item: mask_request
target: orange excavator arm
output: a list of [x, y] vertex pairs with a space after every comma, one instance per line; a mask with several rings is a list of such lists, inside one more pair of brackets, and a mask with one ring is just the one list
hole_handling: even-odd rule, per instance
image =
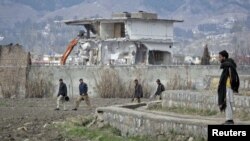
[[61, 58], [60, 63], [61, 65], [65, 65], [67, 59], [72, 50], [73, 50], [74, 46], [76, 46], [78, 42], [79, 38], [74, 38], [68, 45], [66, 50]]

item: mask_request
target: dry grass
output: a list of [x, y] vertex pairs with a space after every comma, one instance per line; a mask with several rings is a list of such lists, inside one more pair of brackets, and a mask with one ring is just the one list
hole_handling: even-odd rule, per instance
[[6, 86], [1, 85], [2, 89], [2, 93], [1, 91], [3, 98], [10, 98], [14, 96], [15, 98], [17, 95], [16, 90], [18, 89], [14, 88], [16, 86], [12, 86], [4, 85]]
[[4, 98], [11, 98], [13, 96], [15, 96], [16, 91], [15, 93], [16, 89], [8, 85], [4, 84], [0, 84], [1, 89], [0, 90], [1, 90], [1, 94], [3, 97]]
[[25, 52], [22, 46], [21, 46], [17, 44], [15, 45], [11, 44], [9, 45], [0, 45], [0, 93], [4, 98], [8, 98], [21, 97], [24, 95], [26, 81], [27, 77], [28, 69], [28, 61], [29, 53]]
[[[99, 73], [95, 79], [96, 85], [96, 90], [100, 97], [105, 98], [130, 98], [133, 96], [134, 90], [134, 80], [129, 81], [125, 82], [121, 79], [118, 73], [113, 69], [104, 69]], [[141, 84], [143, 88], [143, 97], [146, 98], [150, 96], [151, 89], [150, 89], [149, 85], [145, 79], [141, 78], [142, 79], [138, 79]]]
[[54, 89], [53, 91], [52, 83], [50, 81], [42, 79], [35, 79], [37, 80], [28, 81], [27, 83], [26, 96], [24, 97], [29, 98], [39, 98], [48, 97], [52, 96]]
[[243, 110], [241, 111], [236, 111], [235, 113], [235, 117], [240, 119], [242, 121], [250, 121], [250, 113], [247, 112]]
[[125, 97], [127, 97], [127, 95], [125, 93], [125, 91], [121, 81], [119, 77], [117, 72], [111, 69], [106, 69], [102, 71], [101, 72], [98, 77], [99, 78], [99, 82], [96, 77], [95, 79], [96, 83], [96, 87], [97, 93], [101, 96], [99, 97], [106, 98]]
[[245, 91], [247, 90], [243, 91], [245, 90], [242, 91], [240, 90], [238, 95], [241, 96], [250, 96], [250, 91]]
[[145, 98], [149, 98], [151, 94], [152, 90], [152, 89], [149, 84], [144, 78], [141, 82], [141, 84], [143, 88], [143, 97]]
[[181, 76], [178, 72], [173, 75], [172, 74], [172, 78], [168, 78], [165, 80], [169, 80], [166, 85], [166, 90], [194, 90], [196, 89], [195, 86], [192, 81], [191, 75], [189, 71], [188, 66], [185, 66], [185, 76], [181, 77]]
[[2, 71], [4, 72], [2, 72], [4, 75], [2, 79], [4, 79], [2, 80], [4, 81], [0, 82], [0, 85], [2, 90], [1, 92], [3, 97], [6, 98], [18, 97], [18, 96], [20, 89], [21, 86], [19, 85], [23, 85], [20, 83], [24, 81], [22, 81], [22, 76], [18, 76], [23, 72], [25, 71], [24, 69], [20, 67], [16, 67], [15, 69], [7, 69]]
[[10, 71], [5, 75], [8, 77], [8, 81], [3, 82], [5, 83], [0, 83], [1, 92], [0, 92], [3, 96], [5, 98], [19, 97], [20, 92], [22, 89], [26, 89], [25, 97], [28, 98], [39, 98], [52, 96], [53, 92], [53, 87], [52, 83], [48, 80], [35, 77], [37, 78], [33, 80], [25, 80], [25, 79], [22, 73], [24, 73], [24, 68], [16, 68], [15, 70], [11, 71]]
[[195, 86], [194, 88], [192, 81], [188, 79], [185, 79], [181, 78], [179, 74], [176, 74], [172, 77], [174, 78], [170, 78], [166, 85], [167, 86], [166, 89], [169, 90], [195, 90]]

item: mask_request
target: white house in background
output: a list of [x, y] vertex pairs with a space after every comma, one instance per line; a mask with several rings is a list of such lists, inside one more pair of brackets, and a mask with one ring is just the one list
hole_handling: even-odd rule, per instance
[[[32, 64], [35, 65], [53, 65], [57, 66], [60, 65], [60, 59], [62, 55], [61, 54], [49, 55], [42, 55], [32, 54], [31, 59]], [[71, 59], [70, 57], [69, 60]]]
[[184, 61], [185, 64], [189, 64], [198, 65], [201, 63], [201, 58], [196, 56], [197, 57], [193, 56], [185, 56]]
[[80, 38], [78, 43], [79, 47], [78, 54], [84, 64], [125, 64], [129, 65], [134, 64], [143, 64], [162, 65], [171, 64], [172, 60], [172, 48], [174, 40], [173, 31], [173, 26], [175, 22], [184, 22], [180, 20], [166, 19], [158, 19], [156, 13], [150, 13], [139, 11], [140, 12], [132, 13], [125, 12], [123, 13], [116, 13], [112, 15], [112, 18], [108, 19], [99, 18], [95, 19], [71, 20], [63, 21], [68, 25], [75, 25], [84, 26], [84, 31], [80, 32]]

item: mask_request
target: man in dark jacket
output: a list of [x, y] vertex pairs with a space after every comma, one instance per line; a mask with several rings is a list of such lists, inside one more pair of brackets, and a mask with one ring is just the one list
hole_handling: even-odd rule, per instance
[[137, 79], [134, 80], [135, 84], [135, 89], [134, 94], [132, 100], [133, 103], [134, 99], [135, 98], [136, 98], [138, 103], [142, 102], [140, 100], [140, 98], [144, 97], [143, 96], [143, 92], [141, 84], [139, 84]]
[[88, 88], [87, 84], [83, 82], [83, 79], [80, 79], [79, 82], [80, 82], [79, 87], [79, 96], [76, 101], [76, 105], [74, 109], [71, 110], [77, 110], [81, 101], [84, 100], [85, 100], [86, 104], [90, 107], [90, 103], [88, 95]]
[[228, 52], [224, 50], [220, 52], [219, 53], [219, 60], [221, 63], [221, 64], [220, 68], [223, 69], [220, 79], [218, 89], [218, 104], [221, 112], [224, 111], [225, 111], [226, 117], [226, 122], [223, 124], [234, 124], [233, 117], [233, 110], [232, 106], [233, 102], [233, 92], [238, 93], [239, 83], [239, 78], [238, 74], [236, 70], [236, 64], [233, 59], [229, 58]]
[[59, 89], [57, 97], [57, 108], [54, 110], [59, 110], [60, 101], [62, 101], [64, 108], [64, 110], [66, 110], [65, 99], [65, 98], [67, 95], [67, 87], [65, 83], [64, 84], [63, 79], [59, 79]]
[[158, 84], [157, 90], [153, 96], [154, 99], [156, 96], [159, 96], [159, 100], [163, 99], [162, 98], [162, 92], [165, 91], [165, 87], [164, 86], [160, 81], [159, 79], [156, 80], [157, 86]]

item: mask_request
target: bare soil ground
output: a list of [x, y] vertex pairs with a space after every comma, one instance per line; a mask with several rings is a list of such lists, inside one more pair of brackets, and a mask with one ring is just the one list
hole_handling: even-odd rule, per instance
[[88, 108], [84, 101], [80, 104], [80, 108], [76, 111], [71, 110], [74, 106], [74, 99], [67, 103], [67, 111], [63, 111], [62, 108], [58, 111], [54, 110], [56, 106], [56, 98], [40, 98], [42, 99], [35, 98], [29, 99], [0, 99], [0, 141], [34, 141], [38, 140], [45, 141], [63, 141], [65, 140], [58, 129], [54, 128], [44, 128], [48, 125], [50, 125], [58, 121], [62, 121], [67, 118], [74, 117], [79, 115], [88, 116], [95, 113], [96, 107], [113, 105], [127, 103], [132, 99], [121, 99], [117, 98], [113, 99], [93, 98], [90, 99], [92, 106], [91, 108]]

